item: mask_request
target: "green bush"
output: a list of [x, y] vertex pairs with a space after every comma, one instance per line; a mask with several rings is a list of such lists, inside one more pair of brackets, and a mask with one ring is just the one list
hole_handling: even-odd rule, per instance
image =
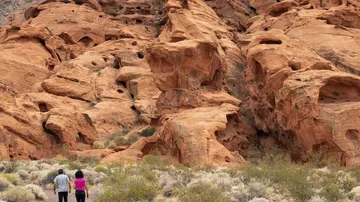
[[203, 182], [198, 182], [188, 187], [182, 189], [179, 193], [178, 200], [184, 202], [220, 202], [218, 201], [225, 202], [230, 201], [230, 200], [224, 193], [224, 191], [214, 187], [209, 183]]
[[147, 128], [141, 131], [140, 136], [146, 137], [150, 137], [151, 136], [156, 132], [156, 128], [154, 127], [149, 127], [151, 128]]
[[356, 167], [351, 169], [350, 172], [355, 178], [357, 181], [360, 181], [360, 166], [358, 166]]
[[45, 178], [44, 180], [43, 178], [43, 184], [46, 184], [53, 183], [55, 178], [58, 174], [58, 171], [56, 170], [52, 170], [54, 171], [50, 171]]
[[16, 185], [20, 185], [24, 182], [20, 179], [22, 178], [16, 173], [1, 173], [0, 176], [1, 176], [8, 180], [11, 184]]
[[335, 169], [337, 170], [332, 170], [329, 172], [317, 173], [317, 178], [320, 179], [318, 183], [316, 183], [319, 188], [321, 188], [321, 193], [320, 191], [319, 196], [323, 197], [329, 201], [338, 201], [345, 198], [345, 196], [344, 192], [350, 192], [352, 188], [356, 186], [356, 182], [352, 176], [347, 172], [342, 171], [344, 170], [339, 170]]
[[127, 141], [128, 140], [127, 142], [131, 144], [137, 141], [138, 139], [138, 137], [133, 135], [129, 137], [128, 137]]
[[104, 184], [104, 191], [98, 200], [101, 202], [106, 202], [110, 201], [114, 202], [131, 201], [153, 201], [156, 195], [158, 189], [157, 178], [156, 174], [150, 170], [141, 169], [133, 167], [131, 168], [119, 168], [113, 167], [111, 172], [109, 172]]
[[290, 158], [286, 157], [275, 157], [268, 162], [263, 162], [258, 165], [247, 165], [242, 168], [244, 180], [248, 182], [252, 179], [268, 180], [279, 185], [283, 192], [288, 191], [292, 197], [300, 201], [306, 201], [310, 199], [314, 193], [313, 188], [314, 183], [306, 179], [309, 172], [309, 167], [297, 164], [291, 163]]
[[344, 198], [345, 197], [340, 188], [338, 185], [331, 183], [333, 184], [326, 184], [322, 189], [319, 195], [323, 197], [328, 201], [330, 202], [334, 202], [339, 201], [339, 200]]
[[20, 187], [13, 187], [15, 188], [11, 188], [6, 191], [5, 191], [4, 195], [4, 199], [8, 202], [33, 202], [35, 199], [35, 195], [30, 191], [24, 188]]
[[11, 183], [5, 178], [1, 176], [0, 177], [0, 191], [3, 191], [7, 189]]

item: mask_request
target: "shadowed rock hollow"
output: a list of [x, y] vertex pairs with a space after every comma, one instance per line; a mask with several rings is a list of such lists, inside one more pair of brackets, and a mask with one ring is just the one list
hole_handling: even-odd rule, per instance
[[[5, 159], [41, 159], [59, 154], [68, 155], [93, 155], [103, 158], [102, 162], [115, 162], [119, 161], [136, 162], [149, 154], [161, 156], [172, 161], [192, 166], [199, 165], [230, 166], [261, 157], [275, 148], [281, 147], [290, 152], [293, 159], [299, 161], [308, 161], [317, 152], [336, 159], [348, 166], [359, 164], [360, 80], [359, 52], [360, 4], [357, 0], [263, 1], [249, 0], [223, 1], [179, 0], [127, 1], [115, 0], [49, 1], [28, 3], [15, 1], [1, 8], [1, 16], [7, 16], [5, 25], [0, 28], [0, 149]], [[92, 149], [94, 145], [119, 133], [127, 134], [123, 138], [138, 137], [131, 144], [118, 141], [115, 149]], [[143, 129], [155, 126], [156, 131], [152, 136], [143, 135]], [[17, 12], [6, 15], [15, 9], [20, 8]]]

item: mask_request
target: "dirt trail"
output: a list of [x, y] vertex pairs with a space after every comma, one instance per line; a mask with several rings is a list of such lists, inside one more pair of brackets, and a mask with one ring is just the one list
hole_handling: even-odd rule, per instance
[[[48, 197], [48, 201], [51, 202], [57, 202], [58, 196], [54, 194], [52, 190], [44, 190], [44, 191]], [[86, 202], [95, 202], [98, 197], [98, 195], [94, 190], [90, 190], [89, 193], [89, 195], [90, 197], [86, 199]], [[68, 202], [76, 202], [75, 196], [75, 192], [74, 192], [70, 193], [70, 194], [68, 198], [69, 199]]]

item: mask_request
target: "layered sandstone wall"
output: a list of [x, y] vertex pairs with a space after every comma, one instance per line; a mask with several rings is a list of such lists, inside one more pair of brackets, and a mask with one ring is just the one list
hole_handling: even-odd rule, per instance
[[[52, 156], [59, 153], [100, 154], [104, 162], [124, 161], [137, 162], [145, 155], [154, 154], [191, 166], [198, 165], [228, 166], [244, 163], [246, 159], [259, 158], [277, 147], [285, 148], [291, 153], [294, 160], [305, 161], [310, 160], [315, 151], [339, 160], [345, 165], [359, 165], [359, 104], [360, 100], [359, 53], [360, 4], [355, 0], [337, 0], [283, 1], [229, 0], [225, 1], [179, 0], [137, 0], [47, 0], [10, 15], [7, 26], [0, 27], [0, 127], [1, 141], [0, 148], [5, 158], [26, 159], [35, 159]], [[92, 143], [119, 132], [128, 131], [132, 134], [139, 133], [139, 128], [156, 127], [156, 133], [150, 137], [142, 137], [131, 145], [121, 146], [110, 152], [92, 150]]]

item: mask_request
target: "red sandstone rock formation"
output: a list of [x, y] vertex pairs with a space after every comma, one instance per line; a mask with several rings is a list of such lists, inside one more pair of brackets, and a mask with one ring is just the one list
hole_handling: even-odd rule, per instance
[[[190, 166], [199, 165], [230, 166], [244, 162], [248, 159], [261, 157], [273, 147], [282, 145], [291, 152], [293, 159], [308, 161], [314, 152], [320, 152], [339, 160], [346, 165], [359, 165], [359, 117], [360, 89], [359, 50], [360, 4], [355, 0], [324, 0], [244, 1], [240, 0], [216, 1], [186, 0], [150, 1], [92, 0], [74, 1], [73, 0], [45, 1], [9, 16], [8, 26], [0, 27], [0, 128], [1, 140], [0, 149], [4, 158], [33, 159], [49, 157], [58, 153], [104, 157], [103, 162], [125, 161], [136, 162], [149, 154], [160, 155]], [[152, 137], [142, 137], [130, 146], [120, 146], [114, 150], [92, 150], [92, 143], [122, 130], [137, 130], [150, 124], [158, 129]]]

